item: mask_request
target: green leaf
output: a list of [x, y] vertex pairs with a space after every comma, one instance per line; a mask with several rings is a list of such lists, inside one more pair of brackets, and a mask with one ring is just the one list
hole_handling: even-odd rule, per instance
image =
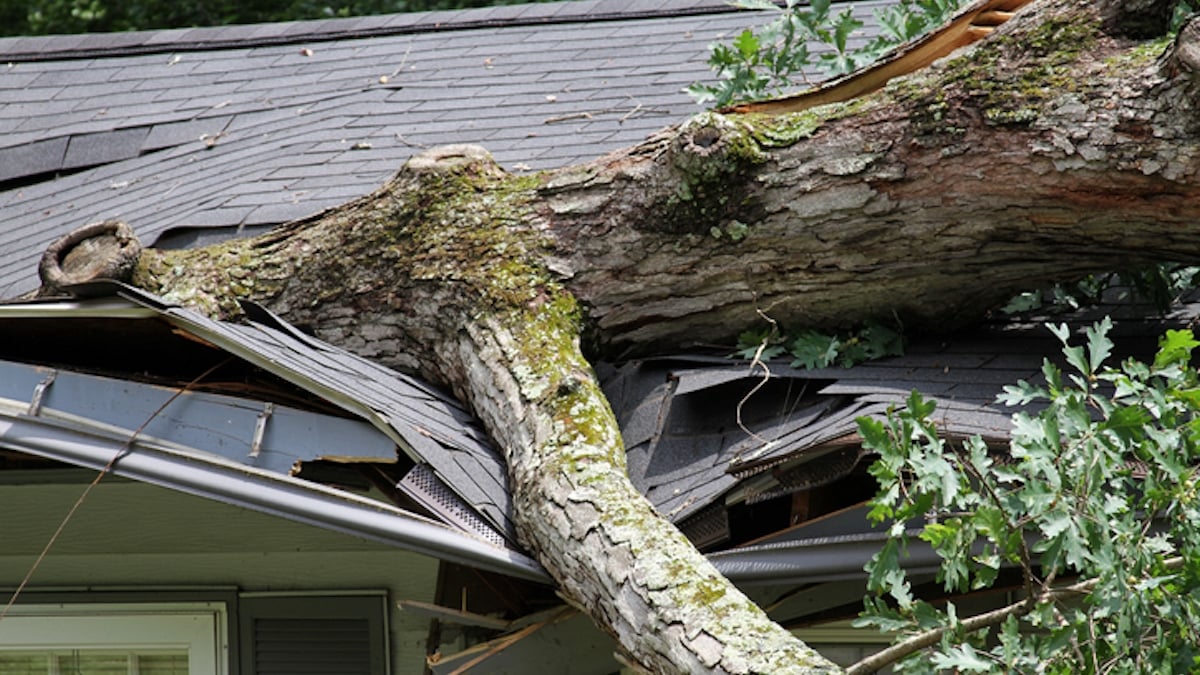
[[1004, 405], [1011, 406], [1023, 406], [1035, 400], [1043, 400], [1049, 397], [1048, 391], [1040, 387], [1036, 387], [1021, 379], [1016, 385], [1004, 385], [1002, 394], [998, 395], [997, 401]]
[[839, 53], [845, 52], [847, 40], [853, 31], [863, 26], [862, 22], [856, 19], [850, 10], [845, 10], [839, 14], [834, 27], [834, 43], [835, 47]]
[[901, 542], [894, 538], [889, 538], [880, 550], [867, 563], [863, 569], [868, 572], [868, 589], [873, 591], [890, 595], [898, 602], [901, 607], [906, 607], [913, 603], [909, 585], [899, 562]]
[[800, 367], [811, 369], [828, 367], [836, 361], [841, 343], [837, 337], [812, 331], [805, 331], [798, 336], [791, 345], [790, 352], [794, 356], [793, 367]]
[[864, 608], [858, 617], [852, 621], [852, 625], [857, 628], [877, 627], [881, 632], [899, 632], [912, 628], [912, 622], [890, 607], [882, 598], [878, 598], [868, 595], [863, 598]]
[[733, 44], [738, 53], [744, 60], [753, 62], [759, 50], [761, 44], [758, 38], [752, 31], [747, 29], [734, 39]]
[[1006, 314], [1014, 314], [1040, 308], [1042, 305], [1042, 294], [1039, 292], [1025, 292], [1013, 297], [1010, 301], [999, 310]]
[[950, 671], [987, 673], [993, 670], [993, 662], [981, 657], [970, 644], [963, 644], [950, 647], [933, 655], [931, 660], [938, 669]]
[[747, 330], [738, 335], [737, 351], [731, 356], [749, 361], [756, 358], [764, 361], [768, 361], [785, 353], [785, 348], [781, 345], [773, 344], [775, 339], [773, 329], [767, 328], [757, 330]]
[[1090, 375], [1092, 371], [1089, 366], [1089, 362], [1085, 357], [1084, 348], [1079, 346], [1064, 345], [1061, 351], [1068, 362], [1075, 370], [1084, 375]]
[[1046, 326], [1051, 332], [1062, 344], [1069, 344], [1070, 331], [1069, 327], [1065, 324], [1046, 324]]
[[915, 418], [927, 418], [935, 413], [937, 405], [936, 400], [930, 399], [926, 400], [919, 391], [915, 389], [910, 392], [906, 400], [906, 410]]
[[863, 447], [867, 449], [882, 453], [887, 452], [891, 446], [886, 426], [882, 421], [866, 416], [855, 418], [859, 433], [863, 440]]
[[1089, 363], [1088, 374], [1097, 372], [1112, 352], [1113, 343], [1107, 336], [1113, 325], [1110, 317], [1106, 316], [1086, 331], [1088, 343]]
[[1155, 368], [1160, 369], [1165, 368], [1170, 365], [1185, 365], [1190, 362], [1192, 352], [1200, 343], [1196, 340], [1192, 330], [1187, 329], [1181, 330], [1169, 330], [1159, 339], [1159, 349], [1155, 357], [1154, 364]]
[[1153, 418], [1150, 413], [1141, 407], [1130, 406], [1117, 408], [1112, 411], [1107, 420], [1102, 423], [1101, 428], [1111, 430], [1127, 442], [1131, 442], [1142, 435], [1142, 430], [1145, 425], [1151, 422]]
[[902, 333], [888, 326], [876, 321], [868, 321], [859, 335], [862, 343], [865, 356], [867, 360], [882, 358], [886, 356], [898, 356], [904, 354], [904, 338]]

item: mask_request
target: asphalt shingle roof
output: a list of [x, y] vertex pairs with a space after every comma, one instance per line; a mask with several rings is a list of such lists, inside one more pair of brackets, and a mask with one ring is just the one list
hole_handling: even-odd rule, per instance
[[[481, 143], [509, 170], [545, 169], [586, 160], [635, 143], [699, 110], [682, 88], [712, 76], [705, 63], [708, 44], [763, 21], [762, 13], [734, 11], [720, 0], [589, 0], [470, 10], [247, 26], [0, 40], [0, 211], [6, 225], [0, 233], [0, 298], [35, 289], [36, 259], [51, 240], [83, 224], [113, 217], [128, 221], [146, 244], [183, 245], [210, 240], [212, 231], [249, 232], [312, 214], [372, 191], [421, 148], [450, 143]], [[867, 21], [885, 1], [854, 2], [855, 12]]]

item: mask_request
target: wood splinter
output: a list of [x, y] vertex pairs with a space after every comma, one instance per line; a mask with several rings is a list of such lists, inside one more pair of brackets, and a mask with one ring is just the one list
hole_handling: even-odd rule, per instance
[[977, 0], [940, 28], [901, 47], [872, 66], [804, 92], [771, 100], [734, 105], [720, 111], [726, 113], [754, 113], [781, 114], [798, 112], [820, 105], [847, 101], [880, 89], [891, 79], [917, 71], [963, 47], [987, 36], [1014, 16], [1017, 11], [1032, 0]]

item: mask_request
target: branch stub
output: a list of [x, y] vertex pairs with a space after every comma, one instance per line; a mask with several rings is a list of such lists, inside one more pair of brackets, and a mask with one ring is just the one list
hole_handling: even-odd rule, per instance
[[39, 276], [43, 284], [37, 295], [45, 296], [61, 292], [64, 287], [71, 285], [99, 279], [110, 279], [125, 282], [129, 281], [142, 251], [142, 246], [132, 228], [124, 222], [111, 219], [81, 227], [59, 238], [48, 246], [39, 264]]

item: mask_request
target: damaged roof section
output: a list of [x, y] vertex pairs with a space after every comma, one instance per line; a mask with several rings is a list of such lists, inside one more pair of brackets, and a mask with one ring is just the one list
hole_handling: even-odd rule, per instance
[[[353, 512], [331, 526], [427, 551], [413, 527], [441, 541], [449, 530], [488, 546], [489, 554], [453, 543], [448, 558], [527, 578], [543, 578], [515, 544], [505, 472], [501, 459], [473, 418], [439, 390], [318, 341], [257, 306], [248, 304], [244, 324], [218, 322], [113, 281], [74, 286], [75, 298], [0, 305], [0, 447], [98, 469], [143, 424], [135, 450], [117, 464], [133, 477], [307, 520], [336, 504]], [[903, 356], [841, 368], [806, 371], [771, 363], [769, 369], [701, 355], [660, 358], [598, 368], [626, 438], [630, 476], [637, 487], [735, 581], [756, 584], [853, 578], [882, 535], [866, 522], [861, 504], [876, 491], [854, 422], [858, 416], [883, 416], [916, 389], [939, 401], [936, 422], [950, 440], [976, 434], [999, 447], [1008, 438], [1011, 411], [994, 402], [1006, 384], [1040, 379], [1042, 359], [1058, 356], [1061, 347], [1041, 322], [1004, 319], [946, 341], [920, 340]], [[1161, 320], [1120, 320], [1113, 333], [1129, 353], [1145, 358], [1163, 328], [1183, 326], [1200, 306], [1194, 303]], [[383, 515], [364, 508], [347, 476], [402, 507]], [[289, 501], [263, 504], [247, 496], [242, 480]], [[82, 455], [80, 437], [108, 439], [104, 448]], [[1095, 310], [1072, 317], [1076, 328], [1107, 312]], [[32, 470], [26, 457], [0, 454], [0, 470], [11, 459]], [[910, 562], [919, 567], [929, 562], [923, 548]], [[446, 530], [431, 530], [421, 518], [435, 518]]]
[[[307, 336], [261, 308], [248, 307], [253, 318], [246, 324], [221, 323], [136, 290], [105, 281], [79, 288], [85, 296], [116, 292], [102, 297], [0, 305], [0, 333], [4, 347], [0, 364], [0, 398], [19, 402], [38, 414], [52, 414], [131, 431], [145, 425], [142, 433], [179, 447], [198, 448], [248, 466], [290, 476], [320, 470], [320, 463], [382, 467], [372, 478], [432, 515], [502, 546], [515, 541], [504, 465], [478, 424], [451, 398], [425, 384]], [[186, 385], [210, 368], [211, 372], [192, 387]]]
[[[818, 494], [817, 489], [858, 476], [861, 489], [840, 488], [849, 499], [864, 499], [870, 495], [856, 423], [859, 416], [881, 416], [917, 388], [939, 401], [939, 423], [949, 437], [979, 435], [992, 440], [1006, 438], [1011, 414], [994, 401], [1004, 385], [1037, 377], [1045, 349], [1003, 354], [1004, 341], [982, 338], [977, 342], [955, 341], [953, 346], [917, 347], [905, 356], [863, 364], [847, 369], [802, 370], [771, 363], [769, 377], [764, 367], [696, 357], [651, 360], [626, 365], [606, 377], [606, 387], [625, 433], [631, 478], [653, 503], [704, 548], [757, 538], [855, 502], [831, 503], [825, 506], [793, 504], [792, 496]], [[736, 522], [741, 511], [749, 523], [763, 524], [739, 528]], [[773, 510], [760, 506], [772, 501], [790, 501]]]
[[[937, 402], [935, 420], [944, 437], [953, 441], [977, 435], [997, 449], [1007, 446], [1014, 410], [996, 401], [1006, 386], [1020, 381], [1043, 382], [1042, 365], [1045, 358], [1061, 364], [1061, 346], [1044, 324], [1065, 321], [1077, 331], [1106, 315], [1120, 316], [1112, 333], [1125, 354], [1151, 359], [1156, 338], [1166, 329], [1184, 326], [1200, 309], [1194, 298], [1169, 316], [1154, 317], [1154, 308], [1117, 301], [1067, 315], [1026, 318], [1000, 317], [972, 331], [955, 334], [952, 339], [926, 339], [909, 346], [905, 355], [839, 368], [804, 370], [777, 363], [752, 365], [715, 357], [688, 356], [648, 359], [601, 371], [603, 383], [623, 430], [632, 482], [704, 551], [812, 538], [803, 525], [856, 506], [874, 494], [875, 482], [866, 472], [870, 459], [861, 446], [856, 420], [859, 416], [882, 417], [916, 391]], [[846, 527], [847, 518], [841, 518], [841, 534], [874, 537], [866, 526]]]

